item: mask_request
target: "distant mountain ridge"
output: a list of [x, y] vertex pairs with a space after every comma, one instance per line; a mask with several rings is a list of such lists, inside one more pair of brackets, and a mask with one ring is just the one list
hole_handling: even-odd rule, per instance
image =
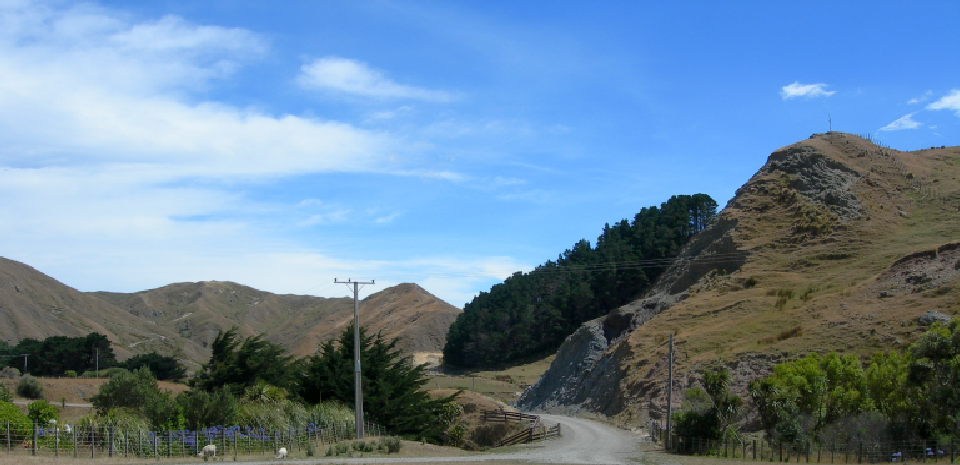
[[[326, 298], [302, 295], [278, 295], [231, 282], [210, 281], [194, 283], [178, 283], [136, 293], [79, 292], [24, 264], [0, 257], [0, 337], [12, 345], [24, 338], [43, 339], [53, 335], [82, 336], [96, 330], [109, 338], [119, 359], [152, 351], [186, 360], [191, 370], [210, 359], [210, 346], [219, 331], [237, 327], [241, 336], [263, 335], [265, 339], [280, 344], [298, 357], [313, 353], [321, 342], [334, 338], [353, 321], [353, 300], [349, 298]], [[443, 346], [447, 329], [461, 310], [439, 299], [415, 284], [404, 283], [370, 295], [360, 303], [360, 324], [387, 338], [400, 337], [399, 347], [409, 354], [431, 354], [425, 359], [435, 359]]]

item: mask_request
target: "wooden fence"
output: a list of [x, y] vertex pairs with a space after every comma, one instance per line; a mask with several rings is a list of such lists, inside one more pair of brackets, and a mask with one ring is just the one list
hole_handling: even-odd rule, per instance
[[518, 412], [511, 412], [500, 410], [493, 411], [482, 411], [482, 419], [484, 422], [499, 423], [522, 423], [535, 424], [540, 422], [539, 416]]
[[522, 430], [499, 441], [496, 445], [496, 447], [521, 444], [547, 439], [561, 437], [561, 429], [559, 423], [553, 426], [548, 428], [541, 423], [540, 416], [518, 412], [509, 412], [502, 410], [496, 410], [494, 411], [482, 411], [482, 420], [485, 422], [500, 423], [511, 423], [526, 424], [527, 426]]
[[506, 437], [497, 443], [496, 447], [530, 443], [537, 441], [561, 437], [561, 427], [559, 423], [551, 427], [547, 428], [543, 424], [537, 423], [513, 435]]

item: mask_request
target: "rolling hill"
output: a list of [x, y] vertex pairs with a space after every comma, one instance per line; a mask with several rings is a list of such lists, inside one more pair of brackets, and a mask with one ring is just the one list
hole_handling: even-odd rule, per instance
[[[22, 263], [0, 257], [0, 338], [12, 345], [24, 338], [42, 339], [53, 335], [82, 336], [95, 331], [108, 336], [120, 361], [139, 353], [156, 352], [177, 357], [193, 370], [210, 358], [209, 346], [219, 331], [238, 326], [241, 337], [262, 334], [266, 340], [280, 344], [299, 357], [313, 353], [319, 343], [335, 337], [353, 321], [353, 300], [348, 298], [331, 299], [301, 295], [278, 295], [230, 282], [175, 283], [159, 288], [135, 293], [79, 292]], [[398, 346], [421, 362], [437, 359], [444, 343], [447, 329], [460, 311], [414, 284], [404, 283], [368, 296], [360, 303], [361, 324], [387, 338], [400, 337]]]
[[744, 396], [749, 381], [770, 373], [773, 364], [812, 352], [848, 352], [865, 359], [875, 352], [904, 348], [926, 329], [928, 310], [951, 316], [960, 309], [960, 148], [946, 147], [909, 152], [897, 151], [855, 135], [830, 132], [773, 151], [768, 160], [703, 231], [693, 237], [645, 296], [583, 325], [563, 343], [549, 371], [519, 399], [521, 408], [597, 412], [636, 424], [665, 415], [668, 339], [674, 334], [676, 356], [673, 405], [680, 406], [684, 389], [699, 384], [704, 368], [729, 368], [734, 391]]

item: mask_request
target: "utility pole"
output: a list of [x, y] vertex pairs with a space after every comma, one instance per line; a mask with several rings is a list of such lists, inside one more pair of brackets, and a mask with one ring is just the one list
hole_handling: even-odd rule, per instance
[[96, 354], [96, 377], [99, 378], [99, 348], [95, 348]]
[[24, 357], [24, 370], [23, 374], [26, 375], [28, 374], [28, 370], [27, 372], [28, 366], [28, 356], [31, 354], [19, 354], [19, 355]]
[[354, 296], [354, 337], [355, 373], [355, 439], [363, 439], [364, 435], [363, 414], [363, 403], [361, 381], [360, 346], [359, 323], [359, 307], [358, 303], [359, 287], [360, 284], [376, 284], [373, 280], [368, 282], [352, 281], [350, 278], [345, 281], [341, 281], [335, 278], [335, 283], [353, 284]]
[[665, 446], [665, 450], [669, 452], [671, 445], [671, 427], [672, 405], [673, 368], [673, 352], [674, 348], [673, 341], [673, 334], [670, 334], [669, 341], [668, 373], [667, 400], [667, 414], [666, 425]]
[[831, 133], [832, 131], [832, 118], [830, 114], [828, 112], [828, 117], [829, 129]]

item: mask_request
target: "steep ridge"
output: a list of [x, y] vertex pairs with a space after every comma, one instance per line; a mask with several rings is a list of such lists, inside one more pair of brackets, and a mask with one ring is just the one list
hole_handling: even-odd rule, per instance
[[924, 331], [917, 318], [929, 310], [955, 315], [960, 309], [960, 254], [955, 243], [960, 240], [960, 149], [953, 147], [901, 153], [852, 134], [834, 133], [820, 134], [775, 151], [705, 230], [694, 237], [646, 296], [586, 324], [566, 340], [548, 372], [517, 401], [523, 409], [598, 412], [631, 423], [664, 416], [668, 336], [674, 334], [676, 354], [673, 404], [679, 406], [684, 389], [698, 384], [704, 368], [730, 368], [734, 391], [744, 396], [749, 381], [769, 373], [773, 363], [811, 352], [837, 351], [867, 357], [873, 352], [903, 347]]

